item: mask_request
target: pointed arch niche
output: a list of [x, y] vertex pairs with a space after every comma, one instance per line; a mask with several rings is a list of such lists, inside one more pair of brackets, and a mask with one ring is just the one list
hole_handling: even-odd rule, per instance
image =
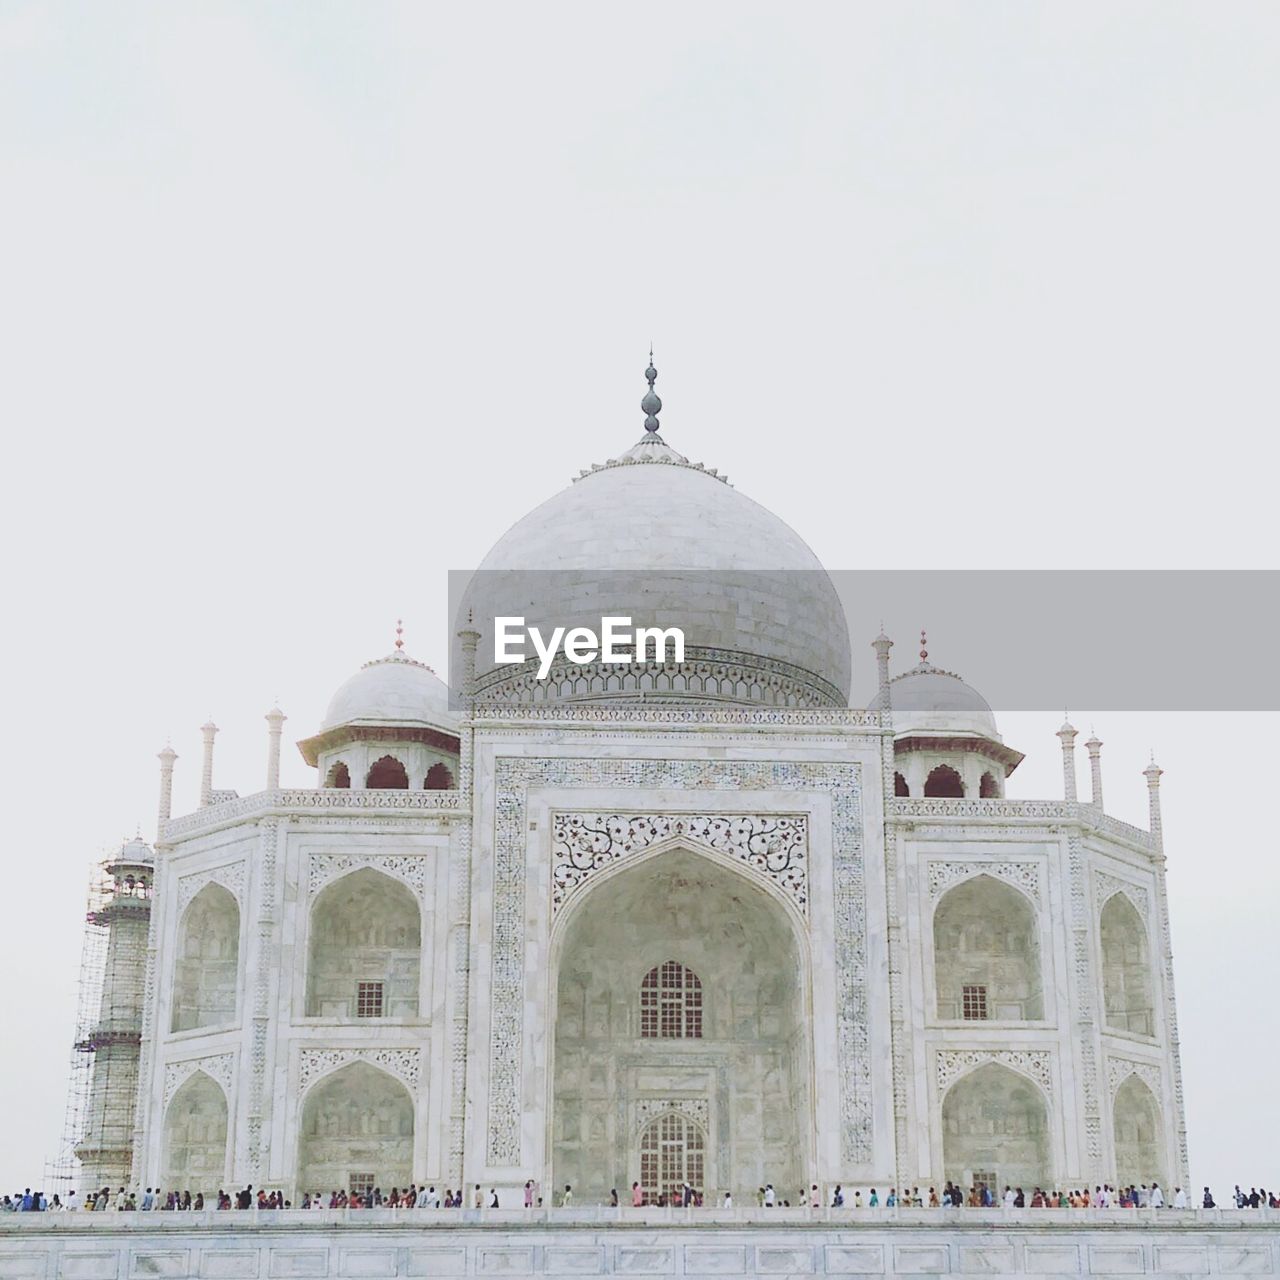
[[[607, 1198], [609, 1190], [639, 1181], [656, 1197], [678, 1161], [686, 1171], [696, 1152], [705, 1181], [695, 1189], [750, 1198], [765, 1181], [780, 1187], [799, 1186], [807, 1175], [814, 1143], [810, 1104], [811, 1052], [807, 1007], [808, 961], [798, 908], [722, 855], [676, 845], [633, 856], [582, 887], [559, 918], [552, 948], [554, 1011], [551, 1064], [551, 1183], [571, 1184], [584, 1201]], [[666, 1140], [652, 1127], [653, 1117], [675, 1113]], [[654, 1142], [672, 1142], [665, 1167]]]
[[1155, 1020], [1149, 944], [1146, 928], [1140, 915], [1124, 892], [1117, 891], [1104, 903], [1100, 917], [1100, 939], [1102, 951], [1105, 1023], [1107, 1028], [1145, 1036], [1155, 1036]]
[[306, 1016], [333, 1018], [418, 1017], [421, 958], [421, 918], [418, 900], [404, 883], [372, 868], [360, 868], [333, 881], [318, 894], [310, 910], [306, 999]]
[[170, 1029], [175, 1032], [234, 1023], [236, 1016], [240, 934], [240, 910], [235, 896], [224, 886], [211, 881], [195, 894], [182, 916], [179, 925]]
[[387, 1195], [393, 1187], [404, 1189], [413, 1179], [414, 1102], [406, 1086], [390, 1074], [364, 1061], [350, 1063], [318, 1080], [304, 1095], [299, 1130], [297, 1194], [378, 1187]]
[[162, 1186], [167, 1190], [203, 1192], [207, 1200], [226, 1184], [228, 1120], [227, 1099], [220, 1085], [203, 1071], [195, 1071], [175, 1093], [164, 1113], [162, 1160]]
[[937, 1017], [942, 1020], [1038, 1021], [1044, 1017], [1037, 916], [1033, 904], [1021, 891], [990, 875], [979, 874], [961, 882], [941, 896], [934, 913], [933, 928]]
[[1029, 1199], [1035, 1187], [1047, 1188], [1052, 1185], [1051, 1148], [1047, 1106], [1044, 1094], [1032, 1080], [998, 1063], [989, 1061], [957, 1079], [947, 1091], [942, 1101], [943, 1176], [967, 1191], [976, 1181], [995, 1181], [997, 1199], [1005, 1186], [1024, 1189]]

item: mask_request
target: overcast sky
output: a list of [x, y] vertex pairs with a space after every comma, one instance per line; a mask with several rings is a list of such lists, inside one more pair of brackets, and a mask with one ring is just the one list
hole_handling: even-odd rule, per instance
[[[472, 566], [514, 518], [637, 437], [648, 341], [655, 342], [665, 437], [791, 522], [830, 568], [1275, 568], [1280, 12], [1273, 3], [688, 4], [65, 4], [0, 1], [0, 410], [4, 436], [6, 893], [0, 904], [1, 1187], [34, 1185], [59, 1146], [88, 865], [137, 829], [154, 836], [156, 751], [173, 736], [179, 813], [196, 801], [200, 723], [221, 724], [216, 784], [248, 793], [263, 785], [266, 710], [278, 699], [291, 741], [313, 732], [333, 689], [362, 662], [386, 651], [403, 616], [411, 652], [444, 670], [446, 570]], [[1166, 832], [1193, 1184], [1280, 1183], [1275, 976], [1280, 969], [1274, 793], [1276, 714], [1181, 715], [1175, 686], [1167, 714], [1100, 712], [1109, 810], [1145, 825], [1147, 750], [1165, 766]], [[1001, 718], [1006, 740], [1030, 754], [1009, 787], [1016, 796], [1060, 795], [1059, 706]], [[1274, 634], [1225, 635], [1204, 664], [1272, 663]], [[855, 688], [870, 694], [872, 616], [854, 634]], [[1096, 632], [1109, 618], [1091, 613], [1061, 623]], [[315, 781], [291, 753], [285, 782]], [[1034, 634], [1001, 638], [1024, 654]]]

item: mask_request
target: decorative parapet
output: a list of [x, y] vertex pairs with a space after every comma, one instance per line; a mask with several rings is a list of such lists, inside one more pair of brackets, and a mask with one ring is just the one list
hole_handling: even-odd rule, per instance
[[512, 702], [482, 703], [475, 707], [471, 723], [480, 726], [535, 722], [548, 725], [573, 724], [632, 726], [655, 725], [699, 728], [738, 727], [821, 731], [845, 728], [881, 730], [880, 714], [874, 711], [849, 708], [815, 707], [800, 709], [766, 707], [713, 706], [659, 701], [554, 703], [532, 704]]
[[1104, 814], [1095, 806], [1082, 802], [975, 798], [887, 798], [886, 817], [904, 822], [935, 821], [941, 819], [983, 819], [1002, 822], [1021, 821], [1028, 823], [1072, 825], [1138, 848], [1153, 855], [1159, 852], [1157, 841], [1151, 833]]
[[284, 816], [339, 812], [417, 815], [436, 814], [447, 816], [469, 813], [470, 796], [457, 790], [406, 791], [402, 790], [326, 789], [284, 789], [259, 792], [249, 796], [209, 806], [165, 823], [160, 842], [168, 844], [239, 822], [270, 816]]

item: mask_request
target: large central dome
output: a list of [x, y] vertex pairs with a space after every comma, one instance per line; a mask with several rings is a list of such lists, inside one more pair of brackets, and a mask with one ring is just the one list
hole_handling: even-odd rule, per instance
[[[729, 485], [724, 477], [682, 456], [663, 441], [653, 425], [640, 442], [624, 454], [590, 470], [513, 525], [485, 557], [463, 600], [461, 619], [470, 613], [481, 636], [476, 664], [480, 697], [528, 700], [643, 696], [791, 706], [848, 705], [850, 643], [842, 605], [826, 572], [804, 541], [782, 520]], [[563, 661], [548, 681], [531, 681], [529, 669], [495, 664], [491, 619], [517, 615], [546, 631], [553, 626], [586, 626], [598, 631], [605, 615], [630, 616], [636, 626], [681, 627], [687, 644], [682, 669], [649, 664], [648, 668], [568, 667]]]

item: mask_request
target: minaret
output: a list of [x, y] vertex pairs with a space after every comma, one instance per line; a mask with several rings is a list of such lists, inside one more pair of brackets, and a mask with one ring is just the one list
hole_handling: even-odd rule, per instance
[[[155, 856], [140, 836], [124, 844], [119, 854], [102, 868], [106, 878], [92, 888], [86, 928], [101, 936], [102, 976], [101, 996], [96, 1015], [78, 1029], [77, 1050], [93, 1056], [85, 1122], [74, 1151], [82, 1166], [82, 1185], [85, 1192], [110, 1187], [113, 1194], [130, 1186], [148, 935]], [[96, 975], [85, 971], [81, 983], [91, 983]], [[96, 948], [86, 947], [86, 957], [93, 957]]]
[[201, 727], [203, 738], [203, 754], [201, 784], [199, 805], [204, 808], [212, 803], [213, 780], [213, 762], [214, 740], [219, 728], [210, 720]]
[[1062, 745], [1064, 780], [1064, 798], [1069, 802], [1077, 801], [1077, 790], [1074, 751], [1074, 741], [1078, 732], [1068, 721], [1064, 722], [1057, 734]]
[[1103, 743], [1098, 739], [1095, 731], [1091, 727], [1091, 738], [1086, 741], [1085, 745], [1089, 755], [1091, 779], [1091, 801], [1100, 811], [1103, 807], [1103, 789], [1100, 754]]
[[172, 787], [174, 763], [178, 757], [169, 743], [157, 754], [161, 764], [157, 832], [157, 841], [162, 840], [165, 825], [171, 817], [172, 801]]
[[268, 750], [266, 786], [268, 790], [278, 790], [280, 783], [281, 740], [283, 724], [287, 718], [278, 707], [274, 707], [264, 716], [268, 723]]
[[1162, 825], [1159, 789], [1159, 780], [1164, 771], [1156, 764], [1153, 753], [1151, 760], [1144, 772], [1149, 787], [1149, 827], [1157, 848], [1162, 851]]
[[882, 621], [880, 632], [872, 642], [872, 646], [876, 654], [878, 677], [879, 705], [886, 708], [889, 704], [890, 690], [889, 661], [893, 641], [884, 633]]

